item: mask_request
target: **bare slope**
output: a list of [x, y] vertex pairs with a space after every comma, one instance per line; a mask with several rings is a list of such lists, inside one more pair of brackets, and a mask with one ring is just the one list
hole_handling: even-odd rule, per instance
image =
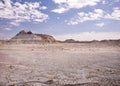
[[40, 42], [47, 43], [52, 43], [57, 41], [52, 37], [52, 36], [44, 34], [35, 34], [30, 31], [27, 32], [23, 30], [21, 31], [10, 40], [10, 41], [15, 42], [15, 41], [25, 43], [42, 43]]

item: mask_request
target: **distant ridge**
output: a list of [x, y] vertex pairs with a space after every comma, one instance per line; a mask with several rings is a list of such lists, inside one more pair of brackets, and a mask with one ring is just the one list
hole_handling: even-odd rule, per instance
[[64, 43], [87, 43], [91, 44], [89, 43], [94, 44], [103, 44], [112, 45], [110, 44], [115, 45], [119, 45], [120, 47], [120, 39], [115, 39], [109, 40], [105, 40], [97, 41], [99, 40], [86, 41], [77, 41], [73, 39], [66, 39], [66, 40], [62, 42]]
[[110, 44], [115, 45], [119, 45], [120, 47], [120, 39], [115, 39], [105, 40], [97, 41], [99, 40], [85, 41], [80, 41], [72, 39], [66, 39], [65, 41], [61, 41], [57, 40], [52, 36], [51, 35], [43, 34], [34, 33], [30, 31], [28, 31], [22, 30], [13, 37], [9, 40], [0, 40], [0, 44], [13, 44], [11, 43], [16, 44], [34, 44], [38, 43], [36, 44], [43, 43], [84, 43], [99, 44], [103, 44], [112, 45]]

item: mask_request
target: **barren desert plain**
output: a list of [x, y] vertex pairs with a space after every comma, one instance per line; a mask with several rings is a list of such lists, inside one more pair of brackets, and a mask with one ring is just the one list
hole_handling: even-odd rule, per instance
[[120, 86], [120, 43], [116, 44], [100, 43], [57, 43], [49, 44], [45, 43], [47, 44], [1, 44], [0, 47], [0, 86]]

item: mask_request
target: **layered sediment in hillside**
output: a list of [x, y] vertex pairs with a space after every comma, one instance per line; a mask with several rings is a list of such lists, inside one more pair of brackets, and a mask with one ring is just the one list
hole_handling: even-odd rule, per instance
[[49, 35], [43, 34], [35, 34], [30, 31], [27, 32], [23, 30], [21, 31], [8, 41], [10, 43], [14, 42], [15, 43], [52, 43], [57, 42], [54, 38], [54, 37]]

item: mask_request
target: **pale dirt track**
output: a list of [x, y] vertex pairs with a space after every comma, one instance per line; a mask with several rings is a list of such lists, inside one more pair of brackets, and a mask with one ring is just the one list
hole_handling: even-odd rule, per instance
[[[63, 43], [59, 44], [33, 44], [9, 45], [0, 45], [0, 86], [6, 86], [14, 84], [17, 84], [13, 86], [64, 86], [120, 86], [120, 46], [116, 45], [99, 44], [79, 43]], [[26, 85], [24, 84], [29, 83]]]

